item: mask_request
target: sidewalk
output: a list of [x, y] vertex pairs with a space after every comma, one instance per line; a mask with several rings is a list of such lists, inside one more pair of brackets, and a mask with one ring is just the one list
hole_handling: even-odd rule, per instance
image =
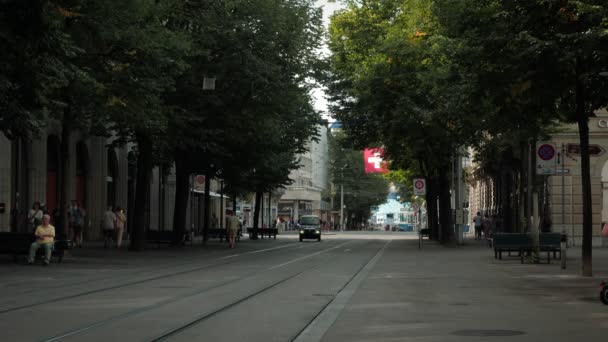
[[599, 302], [599, 279], [608, 279], [608, 249], [594, 249], [594, 262], [595, 278], [580, 277], [580, 253], [578, 248], [569, 250], [567, 270], [561, 271], [559, 261], [548, 264], [521, 264], [517, 257], [495, 260], [491, 249], [481, 242], [467, 241], [467, 246], [448, 248], [429, 242], [420, 251], [414, 241], [394, 241], [369, 276], [360, 286], [337, 320], [324, 337], [323, 341], [540, 341], [605, 341], [608, 334], [608, 307]]

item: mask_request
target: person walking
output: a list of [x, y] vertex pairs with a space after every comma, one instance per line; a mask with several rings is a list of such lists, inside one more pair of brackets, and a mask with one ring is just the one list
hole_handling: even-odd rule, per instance
[[112, 210], [112, 206], [109, 206], [104, 214], [102, 222], [102, 226], [104, 238], [104, 248], [111, 248], [113, 240], [113, 237], [115, 233], [116, 223], [117, 220], [116, 215]]
[[82, 248], [83, 238], [83, 231], [85, 219], [86, 214], [85, 211], [76, 200], [73, 200], [68, 214], [69, 225], [72, 232], [72, 239], [77, 247]]
[[116, 244], [117, 248], [120, 248], [122, 243], [123, 235], [126, 225], [126, 216], [123, 209], [119, 206], [118, 205], [116, 212]]
[[54, 242], [55, 234], [55, 229], [50, 223], [51, 215], [45, 214], [42, 218], [42, 223], [36, 228], [35, 233], [36, 241], [31, 244], [29, 251], [28, 260], [28, 264], [31, 265], [33, 264], [37, 250], [41, 247], [43, 247], [45, 251], [45, 256], [44, 265], [48, 266], [50, 262], [52, 250]]
[[236, 244], [236, 237], [238, 233], [239, 226], [239, 222], [237, 218], [231, 210], [229, 212], [228, 210], [227, 225], [228, 234], [229, 242], [229, 248], [235, 248]]
[[491, 230], [492, 222], [488, 214], [486, 214], [482, 221], [482, 228], [485, 241], [486, 240], [488, 240], [490, 235]]
[[477, 212], [477, 213], [473, 220], [475, 232], [475, 240], [480, 240], [482, 235], [482, 223], [483, 219], [480, 212]]

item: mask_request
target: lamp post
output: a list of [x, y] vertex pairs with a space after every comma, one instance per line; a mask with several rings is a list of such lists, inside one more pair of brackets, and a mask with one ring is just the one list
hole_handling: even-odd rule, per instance
[[343, 175], [344, 169], [349, 165], [345, 164], [341, 169], [341, 175], [340, 196], [340, 230], [344, 232], [344, 206], [344, 177]]
[[[207, 243], [208, 237], [208, 232], [210, 220], [209, 214], [210, 204], [210, 177], [214, 166], [211, 163], [206, 173], [205, 178], [204, 206], [204, 214], [203, 237], [203, 244]], [[203, 78], [203, 83], [202, 87], [203, 91], [215, 91], [215, 77], [204, 75]]]

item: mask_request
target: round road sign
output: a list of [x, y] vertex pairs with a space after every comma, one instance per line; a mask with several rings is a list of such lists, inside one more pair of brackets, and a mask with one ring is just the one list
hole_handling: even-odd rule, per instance
[[425, 186], [425, 182], [422, 180], [416, 180], [414, 184], [415, 188], [419, 190], [424, 188]]
[[538, 149], [538, 155], [541, 159], [546, 161], [554, 158], [556, 153], [555, 149], [552, 145], [548, 144], [542, 144]]

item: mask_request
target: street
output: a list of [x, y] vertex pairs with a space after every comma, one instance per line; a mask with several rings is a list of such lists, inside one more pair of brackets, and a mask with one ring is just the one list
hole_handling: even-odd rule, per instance
[[183, 341], [201, 340], [210, 341], [477, 341], [572, 341], [582, 337], [587, 341], [604, 341], [608, 330], [608, 307], [599, 303], [597, 285], [601, 277], [608, 278], [607, 250], [596, 249], [596, 278], [579, 278], [577, 247], [570, 250], [567, 271], [561, 271], [556, 261], [549, 265], [520, 264], [517, 258], [494, 260], [492, 251], [483, 245], [470, 240], [465, 247], [447, 248], [426, 240], [420, 250], [414, 235], [405, 233], [362, 232], [325, 235], [322, 242], [297, 242], [294, 235], [284, 235], [275, 240], [252, 241], [245, 239], [232, 251], [219, 242], [211, 242], [204, 248], [197, 246], [180, 250], [153, 247], [141, 254], [97, 248], [78, 249], [62, 263], [48, 267], [13, 264], [8, 258], [0, 263], [1, 274], [0, 327], [5, 341], [149, 341], [160, 340]]

